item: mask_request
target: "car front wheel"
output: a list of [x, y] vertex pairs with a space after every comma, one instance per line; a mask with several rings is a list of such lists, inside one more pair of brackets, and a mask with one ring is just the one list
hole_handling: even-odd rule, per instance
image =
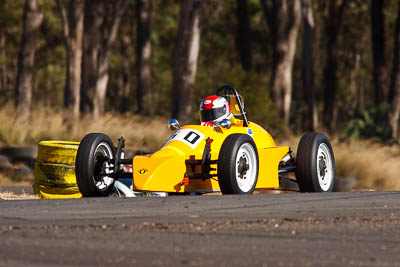
[[77, 151], [75, 171], [78, 186], [80, 191], [84, 197], [107, 196], [111, 193], [114, 183], [114, 179], [110, 175], [113, 171], [113, 161], [115, 153], [115, 149], [111, 140], [107, 135], [99, 133], [92, 133], [85, 136], [82, 140]]
[[258, 177], [258, 170], [259, 166], [258, 153], [256, 146], [252, 138], [247, 135], [241, 134], [234, 134], [227, 137], [222, 146], [219, 154], [218, 165], [218, 180], [221, 191], [224, 194], [250, 194], [254, 191]]

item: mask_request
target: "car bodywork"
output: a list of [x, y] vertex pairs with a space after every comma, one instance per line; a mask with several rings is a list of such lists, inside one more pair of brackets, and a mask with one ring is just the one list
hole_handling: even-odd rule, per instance
[[[133, 159], [133, 189], [140, 191], [191, 192], [206, 192], [219, 191], [218, 176], [216, 171], [218, 162], [218, 158], [221, 147], [227, 136], [234, 134], [244, 134], [252, 137], [257, 147], [259, 159], [259, 170], [256, 188], [279, 188], [278, 168], [280, 161], [289, 151], [289, 146], [277, 147], [275, 142], [269, 133], [260, 126], [253, 122], [249, 122], [247, 127], [243, 127], [243, 121], [238, 120], [233, 122], [231, 127], [228, 129], [220, 127], [216, 130], [212, 127], [207, 126], [191, 125], [184, 126], [173, 134], [158, 151], [150, 155], [135, 156]], [[212, 140], [210, 156], [210, 177], [202, 177], [202, 159], [208, 137]], [[185, 178], [188, 178], [189, 182], [185, 182]]]
[[290, 148], [286, 146], [278, 147], [269, 133], [260, 126], [253, 122], [249, 122], [245, 113], [243, 100], [234, 87], [226, 85], [217, 89], [216, 95], [223, 94], [229, 101], [233, 115], [229, 121], [215, 126], [187, 125], [177, 129], [176, 124], [173, 128], [177, 130], [162, 146], [158, 151], [151, 155], [135, 156], [132, 163], [133, 167], [133, 189], [139, 191], [188, 192], [208, 192], [221, 191], [218, 180], [217, 165], [221, 148], [228, 136], [235, 134], [249, 135], [255, 143], [258, 153], [258, 178], [255, 188], [279, 188], [278, 168], [283, 157], [290, 152]]

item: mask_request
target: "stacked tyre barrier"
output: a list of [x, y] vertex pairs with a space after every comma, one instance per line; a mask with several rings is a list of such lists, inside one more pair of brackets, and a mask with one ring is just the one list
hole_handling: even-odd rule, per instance
[[82, 197], [77, 185], [75, 173], [75, 162], [77, 151], [79, 146], [79, 142], [59, 141], [43, 141], [38, 144], [38, 149], [37, 160], [34, 167], [34, 180], [33, 189], [34, 193], [39, 195], [43, 198], [78, 198]]

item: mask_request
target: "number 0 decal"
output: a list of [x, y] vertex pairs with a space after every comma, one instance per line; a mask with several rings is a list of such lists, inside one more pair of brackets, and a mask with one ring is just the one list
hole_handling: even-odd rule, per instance
[[191, 131], [184, 137], [184, 141], [185, 140], [192, 144], [192, 145], [195, 144], [200, 137], [201, 136], [196, 133], [192, 131]]
[[180, 141], [188, 145], [193, 149], [203, 140], [204, 136], [202, 133], [196, 130], [192, 129], [181, 129], [169, 138], [166, 144], [173, 140]]

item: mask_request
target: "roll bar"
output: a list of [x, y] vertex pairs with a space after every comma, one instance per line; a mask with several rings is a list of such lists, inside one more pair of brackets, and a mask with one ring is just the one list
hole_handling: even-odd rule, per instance
[[238, 93], [236, 89], [233, 86], [229, 85], [224, 85], [222, 86], [221, 86], [217, 89], [215, 94], [218, 95], [223, 91], [223, 96], [228, 96], [230, 91], [231, 92], [233, 96], [234, 95], [239, 106], [239, 109], [241, 117], [243, 121], [243, 126], [246, 127], [248, 126], [248, 120], [242, 103]]

